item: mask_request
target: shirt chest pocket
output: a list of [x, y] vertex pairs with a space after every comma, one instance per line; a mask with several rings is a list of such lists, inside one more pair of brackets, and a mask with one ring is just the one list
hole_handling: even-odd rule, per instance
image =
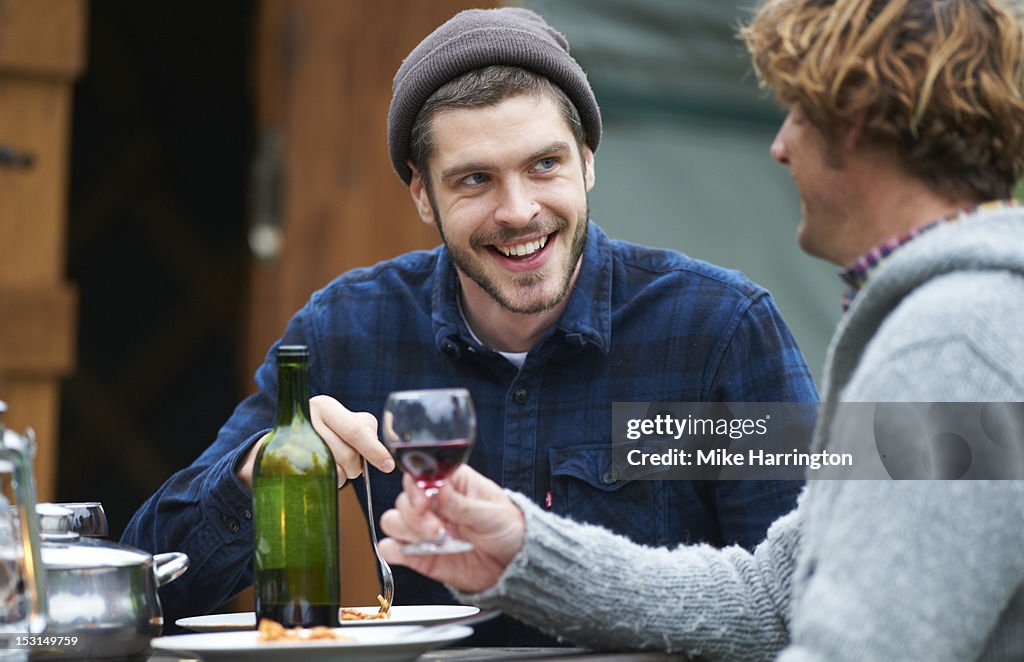
[[662, 538], [665, 521], [664, 510], [658, 481], [612, 479], [612, 454], [608, 444], [596, 444], [549, 449], [551, 475], [551, 511], [578, 521], [602, 526], [642, 544], [655, 544]]

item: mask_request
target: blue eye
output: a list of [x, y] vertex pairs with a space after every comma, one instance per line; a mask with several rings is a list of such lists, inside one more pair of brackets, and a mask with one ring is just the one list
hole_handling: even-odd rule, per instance
[[461, 180], [461, 183], [471, 186], [478, 186], [485, 183], [488, 178], [484, 173], [473, 173], [468, 175]]
[[535, 170], [546, 171], [554, 169], [558, 164], [558, 159], [553, 157], [549, 157], [540, 160], [536, 163]]

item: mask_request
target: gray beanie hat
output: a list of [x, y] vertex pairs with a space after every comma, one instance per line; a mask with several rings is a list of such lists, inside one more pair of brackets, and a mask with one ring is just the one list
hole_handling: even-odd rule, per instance
[[601, 119], [599, 107], [582, 68], [569, 54], [569, 46], [565, 37], [547, 24], [541, 16], [527, 9], [506, 7], [497, 9], [474, 9], [461, 11], [438, 28], [415, 47], [398, 69], [393, 82], [393, 94], [388, 114], [388, 138], [390, 157], [396, 173], [408, 185], [413, 177], [408, 165], [411, 128], [423, 104], [442, 85], [469, 71], [491, 65], [519, 66], [546, 77], [563, 90], [579, 112], [588, 145], [596, 152], [601, 136]]

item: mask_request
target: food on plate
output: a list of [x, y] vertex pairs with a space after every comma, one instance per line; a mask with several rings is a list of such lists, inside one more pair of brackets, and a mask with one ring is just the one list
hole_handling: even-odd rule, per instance
[[282, 641], [295, 642], [321, 640], [354, 641], [351, 637], [347, 637], [328, 627], [318, 626], [307, 629], [301, 627], [287, 628], [273, 620], [264, 618], [259, 621], [257, 641], [264, 642]]
[[373, 620], [386, 619], [390, 618], [390, 606], [387, 601], [378, 593], [377, 598], [380, 605], [379, 611], [374, 613], [369, 613], [353, 608], [341, 608], [341, 621]]

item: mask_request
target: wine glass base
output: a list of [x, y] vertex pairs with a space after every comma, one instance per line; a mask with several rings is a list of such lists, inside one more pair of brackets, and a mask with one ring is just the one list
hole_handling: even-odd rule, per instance
[[403, 546], [401, 550], [403, 554], [412, 556], [423, 555], [456, 554], [474, 550], [474, 544], [465, 541], [452, 538], [446, 538], [438, 541], [427, 540]]

